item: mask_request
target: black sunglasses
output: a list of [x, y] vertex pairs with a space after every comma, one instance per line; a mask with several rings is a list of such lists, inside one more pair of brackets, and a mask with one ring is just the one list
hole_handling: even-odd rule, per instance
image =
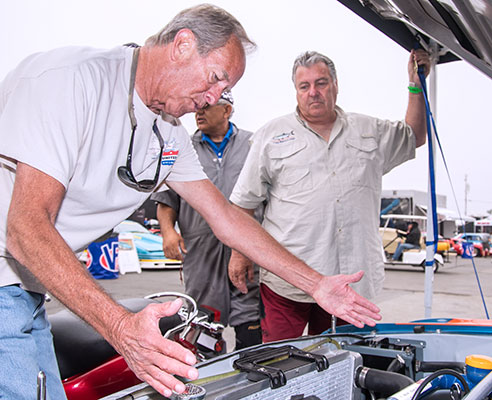
[[134, 114], [133, 95], [135, 84], [135, 78], [138, 60], [139, 48], [135, 48], [132, 63], [129, 89], [128, 106], [128, 111], [131, 123], [132, 131], [127, 158], [126, 166], [120, 166], [117, 171], [118, 178], [126, 185], [141, 192], [151, 192], [158, 184], [163, 151], [164, 147], [164, 142], [158, 128], [156, 123], [157, 119], [154, 122], [152, 129], [154, 133], [157, 137], [160, 145], [160, 149], [158, 162], [155, 175], [153, 180], [146, 179], [146, 180], [137, 181], [132, 171], [131, 164], [134, 138], [137, 126], [137, 122]]
[[117, 171], [119, 179], [126, 185], [141, 192], [150, 192], [158, 185], [163, 150], [164, 146], [164, 142], [157, 126], [156, 122], [155, 120], [152, 129], [159, 141], [160, 147], [159, 157], [155, 175], [152, 180], [149, 179], [137, 181], [133, 174], [131, 166], [133, 145], [136, 128], [136, 124], [132, 128], [132, 132], [127, 159], [126, 166], [120, 166]]

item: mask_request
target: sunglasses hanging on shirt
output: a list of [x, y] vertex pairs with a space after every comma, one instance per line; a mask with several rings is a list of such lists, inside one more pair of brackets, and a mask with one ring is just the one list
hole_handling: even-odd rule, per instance
[[137, 126], [137, 122], [134, 112], [133, 96], [135, 85], [136, 73], [138, 61], [138, 57], [140, 48], [134, 44], [128, 44], [129, 47], [135, 47], [132, 63], [129, 89], [128, 104], [128, 111], [130, 119], [132, 131], [129, 148], [127, 156], [126, 166], [120, 166], [117, 171], [118, 178], [126, 185], [136, 190], [143, 192], [150, 192], [158, 185], [163, 150], [164, 146], [164, 142], [157, 126], [157, 119], [155, 119], [152, 129], [159, 142], [160, 148], [158, 161], [155, 175], [152, 180], [148, 179], [137, 181], [132, 171], [132, 156], [134, 139]]

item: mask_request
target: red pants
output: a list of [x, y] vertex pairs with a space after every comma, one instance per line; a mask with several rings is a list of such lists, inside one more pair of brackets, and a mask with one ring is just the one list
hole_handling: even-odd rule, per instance
[[[307, 323], [308, 325], [308, 335], [315, 335], [320, 334], [331, 327], [331, 314], [328, 313], [315, 303], [305, 303], [293, 301], [279, 295], [271, 290], [268, 286], [261, 284], [260, 289], [261, 300], [263, 304], [265, 312], [265, 316], [261, 321], [262, 334], [264, 343], [285, 339], [296, 338], [302, 335]], [[337, 319], [337, 325], [342, 325], [347, 324], [345, 320]]]

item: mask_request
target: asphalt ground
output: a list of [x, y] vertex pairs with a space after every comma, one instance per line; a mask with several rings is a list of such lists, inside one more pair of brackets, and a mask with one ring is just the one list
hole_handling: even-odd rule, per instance
[[[435, 275], [432, 285], [432, 307], [431, 318], [456, 318], [487, 319], [487, 315], [484, 305], [488, 308], [488, 312], [492, 314], [492, 257], [468, 259], [464, 259], [455, 255], [450, 255], [449, 259]], [[386, 268], [386, 276], [383, 291], [374, 301], [381, 309], [383, 322], [406, 322], [426, 317], [425, 312], [425, 274], [421, 267]], [[483, 303], [479, 288], [480, 286], [484, 299]]]
[[[487, 319], [486, 314], [480, 293], [472, 260], [450, 255], [449, 259], [434, 276], [433, 287], [433, 298], [430, 318], [460, 318]], [[387, 268], [385, 280], [382, 293], [373, 300], [381, 309], [382, 322], [405, 322], [425, 318], [425, 274], [421, 267], [412, 267]], [[184, 285], [181, 281], [179, 270], [145, 270], [140, 273], [128, 273], [112, 280], [98, 280], [102, 287], [115, 299], [121, 299], [131, 297], [142, 297], [149, 294], [165, 291], [173, 291], [184, 292]], [[492, 257], [474, 259], [476, 268], [486, 305], [492, 314]], [[229, 351], [233, 349], [234, 334], [232, 328], [226, 328], [225, 336]], [[54, 298], [46, 306], [49, 313], [54, 313], [64, 307]]]

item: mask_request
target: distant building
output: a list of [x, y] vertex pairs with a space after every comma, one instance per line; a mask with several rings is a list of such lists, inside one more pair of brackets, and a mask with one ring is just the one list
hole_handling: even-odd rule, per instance
[[492, 216], [490, 217], [479, 220], [478, 219], [475, 224], [478, 232], [487, 233], [492, 233]]
[[[427, 192], [415, 190], [382, 190], [381, 199], [381, 214], [394, 214], [417, 215], [426, 215], [426, 210], [428, 202], [428, 196]], [[437, 205], [438, 208], [446, 209], [447, 203], [447, 199], [445, 195], [436, 195]]]

